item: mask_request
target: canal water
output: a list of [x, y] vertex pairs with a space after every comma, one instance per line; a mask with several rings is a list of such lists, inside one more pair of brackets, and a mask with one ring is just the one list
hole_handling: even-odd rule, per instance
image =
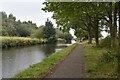
[[14, 48], [4, 49], [2, 51], [2, 77], [5, 78], [10, 78], [12, 77], [17, 73], [21, 71], [22, 71], [30, 66], [30, 65], [35, 64], [42, 61], [43, 59], [47, 57], [53, 53], [58, 51], [72, 44], [62, 44], [58, 43], [56, 44], [47, 44], [37, 45], [25, 47]]

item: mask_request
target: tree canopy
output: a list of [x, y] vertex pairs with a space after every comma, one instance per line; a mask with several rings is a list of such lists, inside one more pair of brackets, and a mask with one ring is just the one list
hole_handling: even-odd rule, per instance
[[4, 12], [0, 12], [1, 15], [2, 13], [2, 30], [0, 32], [2, 33], [0, 35], [5, 36], [16, 36], [25, 37], [30, 36], [33, 32], [34, 30], [38, 29], [37, 25], [34, 23], [32, 23], [32, 21], [25, 22], [27, 21], [21, 22], [20, 20], [16, 21], [16, 17], [14, 16], [12, 15], [14, 14], [10, 14], [7, 16], [8, 15]]
[[88, 34], [89, 43], [92, 43], [92, 39], [94, 36], [96, 43], [96, 45], [99, 45], [99, 38], [101, 34], [100, 34], [102, 30], [103, 30], [105, 26], [107, 30], [106, 31], [110, 32], [111, 43], [111, 47], [115, 47], [117, 44], [117, 31], [118, 33], [117, 27], [118, 27], [116, 23], [117, 23], [119, 10], [118, 6], [118, 2], [107, 2], [103, 3], [93, 2], [89, 3], [81, 2], [67, 2], [69, 3], [63, 2], [44, 2], [45, 7], [41, 10], [43, 10], [47, 12], [53, 12], [53, 16], [52, 16], [56, 21], [57, 24], [63, 26], [63, 28], [68, 29], [72, 28], [75, 29], [76, 36], [80, 38], [82, 35], [82, 37], [87, 36], [84, 34]]

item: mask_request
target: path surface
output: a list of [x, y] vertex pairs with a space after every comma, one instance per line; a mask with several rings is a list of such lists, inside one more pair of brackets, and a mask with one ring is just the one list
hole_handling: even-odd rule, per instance
[[80, 44], [78, 46], [74, 48], [74, 50], [64, 59], [66, 60], [64, 60], [55, 67], [51, 73], [52, 74], [47, 75], [46, 78], [84, 78], [85, 76], [85, 70], [84, 61], [83, 46], [84, 45]]

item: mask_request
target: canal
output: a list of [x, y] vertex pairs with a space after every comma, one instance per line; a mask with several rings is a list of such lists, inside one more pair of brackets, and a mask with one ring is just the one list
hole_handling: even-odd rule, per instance
[[12, 77], [19, 72], [22, 71], [27, 68], [31, 65], [35, 64], [42, 61], [43, 59], [47, 57], [53, 53], [58, 51], [72, 44], [56, 43], [58, 44], [44, 44], [31, 46], [25, 47], [13, 48], [3, 49], [2, 52], [2, 77], [5, 78], [10, 78]]

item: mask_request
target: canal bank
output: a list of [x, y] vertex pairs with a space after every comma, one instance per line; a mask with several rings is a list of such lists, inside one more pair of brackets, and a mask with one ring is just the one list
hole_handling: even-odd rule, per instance
[[18, 78], [41, 78], [45, 76], [45, 75], [49, 73], [50, 70], [54, 68], [57, 63], [66, 57], [77, 44], [77, 43], [73, 44], [71, 46], [67, 47], [62, 50], [57, 52], [46, 58], [41, 62], [33, 65], [23, 71], [19, 73], [15, 76], [13, 77]]
[[49, 56], [53, 53], [60, 51], [60, 50], [65, 48], [66, 47], [71, 45], [72, 44], [58, 43], [56, 44], [44, 44], [31, 46], [25, 47], [20, 47], [14, 48], [16, 47], [12, 48], [4, 49], [2, 51], [3, 56], [2, 54], [2, 66], [3, 66], [2, 70], [2, 74], [4, 78], [8, 78], [12, 77], [17, 73], [24, 70], [25, 69], [26, 69], [31, 65], [35, 64], [42, 61], [45, 58]]
[[6, 37], [0, 36], [0, 42], [2, 42], [0, 47], [5, 48], [17, 47], [24, 46], [29, 46], [31, 45], [44, 44], [49, 42], [45, 39], [40, 38], [42, 39], [35, 38], [25, 37]]

